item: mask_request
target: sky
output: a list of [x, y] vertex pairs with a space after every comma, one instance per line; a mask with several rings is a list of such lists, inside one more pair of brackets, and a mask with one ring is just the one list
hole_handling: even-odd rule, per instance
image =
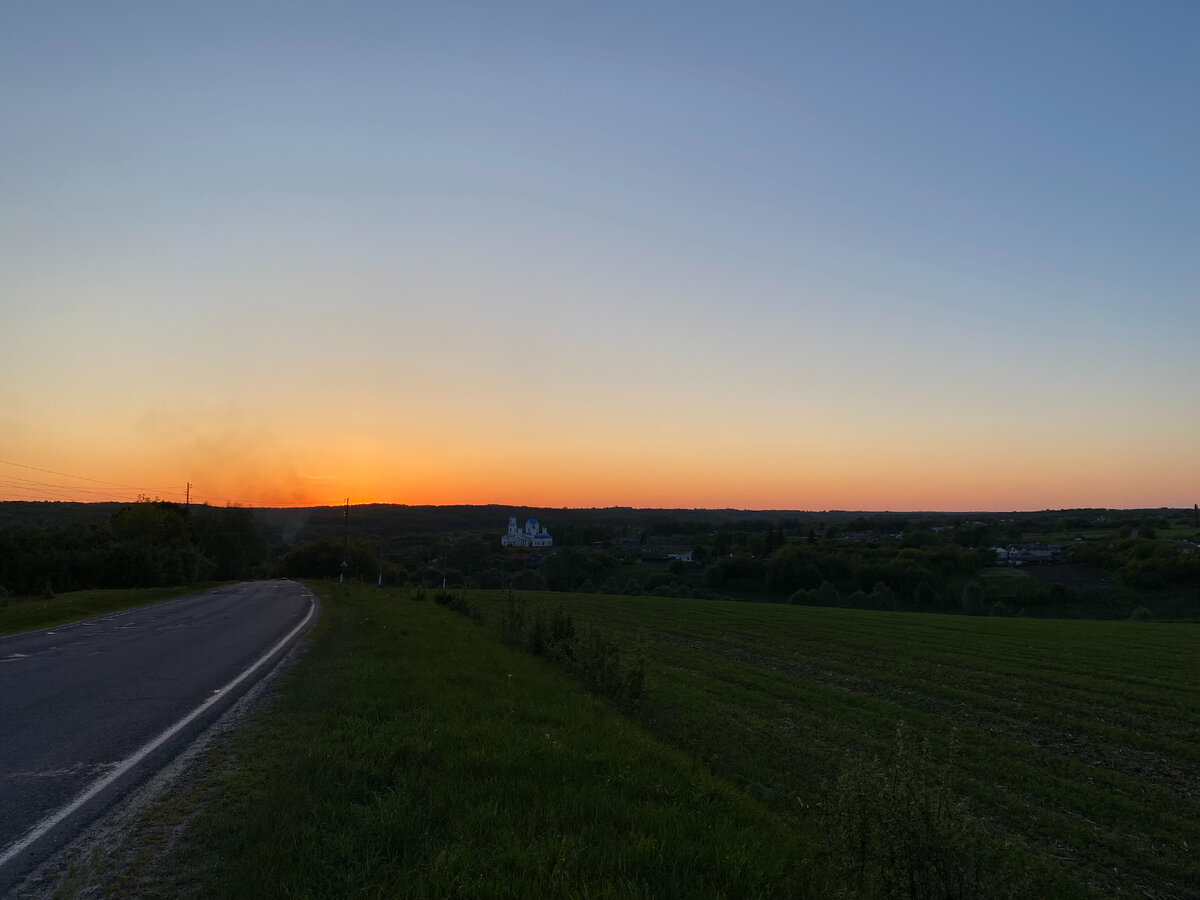
[[0, 2], [0, 499], [176, 499], [256, 505], [370, 503], [896, 510], [1191, 506], [1200, 496], [1200, 11], [1196, 2], [428, 3]]

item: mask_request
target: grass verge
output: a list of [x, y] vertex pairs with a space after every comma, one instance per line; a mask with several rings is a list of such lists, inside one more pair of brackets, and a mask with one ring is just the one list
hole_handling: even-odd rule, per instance
[[681, 897], [973, 898], [1195, 896], [1200, 815], [1200, 663], [1197, 625], [999, 619], [598, 595], [460, 592], [418, 601], [401, 592], [317, 585], [326, 609], [307, 655], [280, 685], [279, 700], [233, 739], [224, 765], [159, 807], [163, 835], [186, 832], [169, 852], [149, 851], [145, 866], [111, 877], [110, 895], [126, 897]]
[[[109, 894], [146, 897], [722, 897], [815, 896], [809, 878], [811, 837], [740, 789], [715, 777], [703, 763], [664, 744], [545, 661], [504, 643], [497, 634], [431, 601], [417, 602], [398, 592], [334, 585], [316, 585], [324, 610], [304, 659], [283, 679], [277, 699], [232, 740], [228, 757], [183, 801], [192, 819], [181, 841], [108, 886]], [[176, 820], [186, 814], [177, 796], [152, 813]]]
[[219, 582], [205, 582], [191, 585], [161, 588], [90, 590], [62, 593], [49, 598], [7, 598], [7, 602], [0, 606], [0, 635], [36, 630], [187, 595], [217, 586]]

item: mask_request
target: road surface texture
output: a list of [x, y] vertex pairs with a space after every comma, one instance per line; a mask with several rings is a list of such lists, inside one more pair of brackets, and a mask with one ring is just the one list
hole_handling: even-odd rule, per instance
[[0, 895], [128, 791], [182, 751], [192, 738], [250, 687], [315, 619], [318, 606], [310, 591], [295, 582], [269, 581], [234, 585], [94, 619], [0, 639]]

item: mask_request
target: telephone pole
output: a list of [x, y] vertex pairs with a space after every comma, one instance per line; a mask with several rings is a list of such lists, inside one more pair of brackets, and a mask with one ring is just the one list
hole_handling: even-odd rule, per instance
[[348, 528], [349, 498], [346, 498], [344, 512], [344, 540], [343, 561], [341, 565], [341, 572], [339, 578], [339, 583], [343, 583], [345, 574], [348, 568]]

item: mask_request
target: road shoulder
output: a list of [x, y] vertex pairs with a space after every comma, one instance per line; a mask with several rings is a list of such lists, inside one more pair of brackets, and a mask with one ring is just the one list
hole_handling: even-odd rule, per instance
[[51, 855], [4, 896], [4, 900], [39, 900], [50, 896], [59, 900], [90, 900], [103, 897], [148, 898], [187, 896], [183, 873], [163, 871], [159, 864], [213, 791], [211, 775], [230, 763], [230, 739], [239, 726], [260, 707], [268, 707], [276, 694], [279, 677], [299, 660], [311, 640], [311, 630], [300, 637], [259, 681], [246, 691], [167, 765], [149, 778], [63, 848]]

